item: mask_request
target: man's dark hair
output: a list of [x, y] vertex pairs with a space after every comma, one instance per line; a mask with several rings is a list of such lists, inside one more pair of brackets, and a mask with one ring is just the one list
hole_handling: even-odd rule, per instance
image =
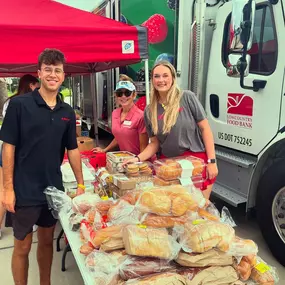
[[38, 68], [41, 69], [42, 64], [51, 65], [62, 64], [64, 65], [66, 61], [63, 53], [59, 50], [55, 49], [51, 49], [47, 48], [39, 55], [38, 62]]

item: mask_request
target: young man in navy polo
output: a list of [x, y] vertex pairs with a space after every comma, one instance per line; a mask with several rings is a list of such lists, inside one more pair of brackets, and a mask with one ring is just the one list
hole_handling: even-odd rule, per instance
[[14, 250], [12, 258], [12, 269], [15, 285], [28, 285], [28, 257], [32, 242], [32, 228], [34, 224], [38, 225], [38, 244], [37, 255], [40, 277], [40, 285], [50, 285], [50, 277], [53, 254], [53, 238], [56, 221], [48, 208], [46, 197], [43, 192], [47, 186], [54, 186], [59, 189], [63, 189], [60, 167], [63, 159], [65, 149], [67, 149], [69, 160], [78, 183], [77, 194], [83, 194], [84, 186], [79, 149], [77, 148], [75, 111], [68, 105], [60, 100], [58, 93], [59, 88], [64, 80], [64, 68], [65, 60], [64, 56], [60, 51], [53, 49], [46, 49], [39, 55], [38, 70], [38, 75], [41, 81], [41, 87], [30, 93], [11, 99], [0, 134], [0, 138], [3, 142], [3, 160], [4, 190], [2, 202], [8, 211], [12, 213], [12, 222], [14, 234]]

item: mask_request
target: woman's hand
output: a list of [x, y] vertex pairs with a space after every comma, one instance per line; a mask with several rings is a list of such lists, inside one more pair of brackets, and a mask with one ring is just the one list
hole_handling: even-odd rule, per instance
[[215, 163], [210, 163], [207, 165], [207, 169], [208, 179], [213, 179], [218, 175], [218, 171], [217, 164]]
[[91, 150], [95, 153], [105, 153], [106, 151], [106, 150], [99, 147], [95, 147], [97, 148], [94, 148]]
[[136, 157], [123, 161], [122, 166], [123, 167], [125, 167], [127, 164], [139, 162], [139, 161], [138, 157]]

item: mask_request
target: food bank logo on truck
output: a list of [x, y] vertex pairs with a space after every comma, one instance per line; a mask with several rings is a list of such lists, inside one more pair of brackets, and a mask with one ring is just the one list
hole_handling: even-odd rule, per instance
[[227, 104], [227, 124], [245, 128], [250, 129], [252, 128], [253, 102], [253, 99], [245, 94], [235, 93], [228, 93]]

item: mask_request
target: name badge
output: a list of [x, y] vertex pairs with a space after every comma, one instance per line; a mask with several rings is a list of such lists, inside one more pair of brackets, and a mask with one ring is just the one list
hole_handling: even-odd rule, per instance
[[127, 126], [131, 126], [132, 122], [130, 121], [125, 121], [124, 120], [123, 125]]

